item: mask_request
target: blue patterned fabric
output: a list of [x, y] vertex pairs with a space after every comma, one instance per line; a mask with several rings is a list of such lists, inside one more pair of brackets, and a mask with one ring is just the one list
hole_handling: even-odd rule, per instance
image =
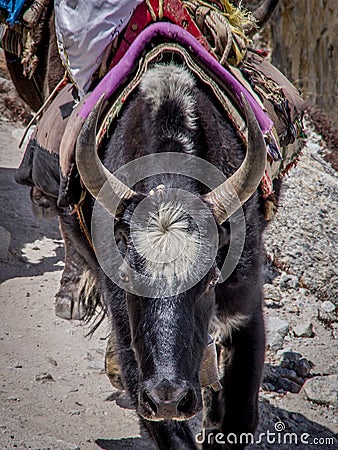
[[0, 9], [1, 9], [5, 10], [8, 14], [6, 21], [11, 25], [15, 22], [18, 16], [21, 11], [24, 4], [25, 0], [0, 0]]

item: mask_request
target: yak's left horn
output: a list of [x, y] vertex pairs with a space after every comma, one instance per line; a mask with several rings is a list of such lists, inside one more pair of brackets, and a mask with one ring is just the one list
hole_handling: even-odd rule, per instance
[[216, 221], [221, 224], [243, 205], [253, 194], [256, 190], [265, 172], [266, 160], [266, 147], [263, 135], [254, 113], [245, 97], [242, 93], [241, 95], [245, 113], [248, 131], [248, 146], [245, 158], [238, 170], [228, 179], [203, 197], [212, 207]]
[[253, 37], [254, 34], [265, 25], [270, 18], [274, 12], [280, 0], [267, 0], [261, 4], [253, 13], [254, 18], [256, 19], [255, 26], [251, 26], [244, 27], [245, 32], [249, 37]]
[[103, 95], [97, 103], [83, 125], [77, 140], [76, 147], [76, 163], [81, 178], [85, 186], [96, 200], [103, 186], [108, 182], [107, 186], [98, 198], [99, 202], [109, 211], [110, 205], [115, 203], [112, 199], [119, 202], [124, 199], [128, 199], [136, 195], [136, 192], [131, 189], [106, 169], [98, 157], [96, 147], [96, 131], [98, 119], [104, 99]]

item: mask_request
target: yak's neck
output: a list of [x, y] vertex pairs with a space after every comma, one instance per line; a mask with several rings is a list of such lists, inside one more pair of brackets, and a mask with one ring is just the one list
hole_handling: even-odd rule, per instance
[[178, 151], [190, 154], [196, 153], [196, 135], [198, 127], [197, 112], [197, 104], [195, 92], [197, 88], [194, 79], [190, 73], [182, 67], [172, 64], [167, 65], [159, 65], [148, 71], [144, 77], [140, 85], [140, 89], [144, 102], [144, 127], [145, 137], [148, 141], [152, 152], [163, 151]]

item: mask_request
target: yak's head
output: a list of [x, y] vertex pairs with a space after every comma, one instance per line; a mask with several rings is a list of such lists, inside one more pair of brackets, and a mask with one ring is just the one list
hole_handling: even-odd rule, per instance
[[[139, 377], [139, 413], [148, 420], [161, 420], [168, 419], [185, 420], [195, 415], [201, 408], [201, 369], [205, 349], [208, 343], [208, 327], [214, 307], [215, 289], [220, 273], [216, 263], [218, 248], [224, 241], [224, 230], [221, 224], [255, 192], [265, 170], [266, 149], [263, 137], [256, 119], [247, 101], [242, 97], [248, 129], [248, 145], [246, 157], [237, 171], [229, 178], [207, 194], [199, 195], [193, 192], [182, 193], [182, 184], [180, 189], [157, 183], [149, 191], [139, 193], [126, 185], [104, 167], [96, 152], [96, 123], [100, 108], [99, 103], [85, 122], [77, 143], [76, 154], [77, 165], [84, 185], [97, 201], [116, 218], [114, 238], [121, 257], [121, 264], [116, 268], [115, 281], [125, 290], [131, 336], [131, 345], [138, 363]], [[116, 209], [112, 204], [124, 205]]]

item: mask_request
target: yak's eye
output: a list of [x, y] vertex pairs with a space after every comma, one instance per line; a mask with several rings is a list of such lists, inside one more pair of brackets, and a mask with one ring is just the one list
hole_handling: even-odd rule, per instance
[[221, 274], [220, 270], [217, 268], [216, 268], [209, 282], [209, 288], [214, 288], [220, 280]]
[[124, 271], [120, 270], [119, 272], [119, 276], [122, 282], [126, 283], [129, 282], [129, 278], [128, 274]]
[[127, 259], [124, 259], [120, 267], [119, 268], [118, 273], [120, 280], [124, 283], [128, 283], [130, 280], [129, 273], [129, 269], [130, 269], [128, 264]]

